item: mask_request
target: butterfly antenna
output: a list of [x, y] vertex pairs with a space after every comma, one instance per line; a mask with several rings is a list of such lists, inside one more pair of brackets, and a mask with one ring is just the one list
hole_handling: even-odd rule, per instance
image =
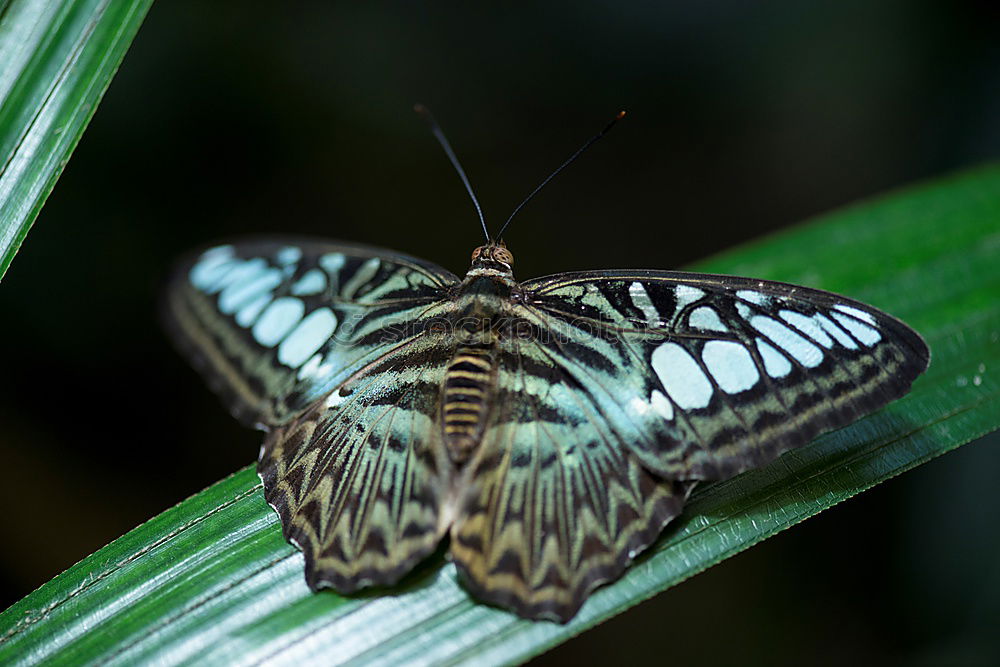
[[618, 121], [627, 114], [624, 110], [618, 113], [600, 132], [592, 137], [577, 150], [554, 171], [523, 200], [514, 210], [495, 237], [500, 240], [504, 232], [518, 212], [540, 191], [556, 176], [579, 157], [580, 155], [610, 131]]
[[428, 109], [421, 104], [415, 104], [414, 109], [428, 124], [433, 134], [442, 147], [451, 163], [459, 175], [474, 205], [481, 223], [487, 242], [491, 240], [480, 205], [474, 193], [468, 178], [443, 132]]

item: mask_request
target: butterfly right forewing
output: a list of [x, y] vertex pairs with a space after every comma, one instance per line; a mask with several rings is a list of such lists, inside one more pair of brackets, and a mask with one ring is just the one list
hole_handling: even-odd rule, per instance
[[768, 462], [786, 450], [804, 444], [823, 431], [843, 426], [905, 394], [913, 381], [929, 364], [929, 350], [918, 334], [898, 320], [870, 306], [827, 292], [781, 283], [726, 276], [652, 271], [608, 271], [541, 278], [525, 283], [525, 314], [551, 333], [547, 349], [603, 408], [612, 424], [647, 468], [668, 479], [721, 479]]

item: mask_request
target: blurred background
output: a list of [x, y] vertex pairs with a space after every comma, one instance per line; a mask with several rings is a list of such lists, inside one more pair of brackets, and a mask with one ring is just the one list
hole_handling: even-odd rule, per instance
[[[530, 204], [507, 234], [521, 279], [566, 270], [619, 267], [673, 268], [842, 205], [1000, 156], [1000, 8], [995, 2], [899, 0], [628, 3], [591, 1], [488, 7], [478, 3], [275, 3], [174, 1], [155, 4], [111, 88], [0, 289], [0, 345], [24, 354], [9, 356], [0, 388], [0, 456], [5, 474], [0, 489], [0, 609], [78, 560], [150, 517], [254, 460], [262, 435], [240, 428], [169, 345], [156, 320], [157, 293], [175, 255], [211, 239], [257, 232], [307, 233], [391, 247], [463, 272], [480, 235], [472, 206], [438, 146], [411, 108], [418, 100], [432, 108], [460, 156], [494, 228], [551, 170], [623, 107], [628, 118]], [[665, 659], [699, 663], [882, 660], [919, 664], [979, 662], [989, 655], [1000, 618], [1000, 502], [994, 494], [1000, 439], [962, 448], [776, 537], [540, 658], [540, 663]]]

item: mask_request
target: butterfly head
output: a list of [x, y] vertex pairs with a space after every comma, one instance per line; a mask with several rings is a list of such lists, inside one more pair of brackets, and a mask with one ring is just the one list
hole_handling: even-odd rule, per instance
[[513, 255], [506, 247], [503, 241], [495, 241], [491, 240], [485, 245], [479, 246], [472, 252], [470, 273], [487, 273], [500, 274], [504, 276], [512, 276]]

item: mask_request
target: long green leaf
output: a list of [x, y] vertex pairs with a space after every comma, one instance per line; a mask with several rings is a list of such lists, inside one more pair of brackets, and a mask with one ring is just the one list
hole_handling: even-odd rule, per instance
[[86, 127], [153, 0], [12, 0], [0, 3], [0, 279], [3, 276]]
[[905, 319], [925, 336], [932, 349], [932, 365], [907, 397], [856, 423], [785, 455], [769, 467], [700, 489], [677, 524], [621, 580], [596, 592], [569, 625], [530, 621], [474, 601], [456, 582], [454, 568], [438, 556], [399, 587], [353, 597], [310, 593], [303, 582], [303, 557], [282, 539], [276, 517], [264, 502], [257, 477], [249, 467], [149, 521], [71, 568], [0, 615], [0, 661], [131, 662], [154, 659], [169, 663], [191, 660], [245, 663], [271, 658], [290, 662], [312, 657], [325, 662], [412, 661], [418, 663], [515, 662], [537, 654], [785, 528], [890, 477], [998, 428], [997, 394], [1000, 359], [1000, 168], [990, 166], [860, 205], [705, 261], [695, 268], [780, 279], [838, 291], [869, 302]]

